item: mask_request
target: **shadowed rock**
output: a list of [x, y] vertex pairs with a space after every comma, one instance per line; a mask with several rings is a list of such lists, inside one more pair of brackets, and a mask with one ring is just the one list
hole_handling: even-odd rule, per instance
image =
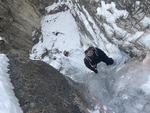
[[11, 79], [15, 89], [14, 90], [17, 97], [18, 98], [24, 113], [79, 113], [83, 112], [82, 102], [78, 95], [77, 91], [70, 85], [67, 79], [56, 70], [52, 67], [45, 63], [41, 61], [31, 61], [22, 63], [21, 61], [15, 60], [13, 59], [15, 58], [10, 58], [10, 73]]
[[[38, 1], [28, 0], [0, 0], [0, 36], [6, 38], [6, 44], [0, 50], [1, 53], [7, 54], [10, 60], [10, 71], [9, 71], [12, 83], [14, 86], [14, 91], [24, 112], [25, 113], [79, 113], [82, 111], [79, 106], [81, 106], [82, 100], [78, 95], [77, 91], [70, 85], [66, 78], [49, 65], [40, 61], [29, 61], [29, 52], [33, 46], [32, 37], [32, 31], [39, 28], [40, 26], [41, 15], [43, 14], [42, 10], [44, 10], [45, 6], [52, 4], [55, 0], [45, 1], [43, 0], [42, 2]], [[81, 108], [84, 109], [84, 107]]]

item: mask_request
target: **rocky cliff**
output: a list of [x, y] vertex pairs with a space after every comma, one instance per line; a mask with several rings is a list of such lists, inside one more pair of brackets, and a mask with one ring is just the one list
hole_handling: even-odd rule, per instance
[[[0, 52], [7, 54], [10, 60], [10, 72], [11, 79], [15, 89], [14, 88], [15, 93], [19, 100], [20, 104], [22, 108], [25, 113], [41, 113], [39, 112], [48, 113], [74, 113], [87, 112], [84, 108], [85, 105], [82, 97], [68, 81], [68, 80], [59, 73], [53, 68], [46, 64], [40, 61], [31, 61], [29, 58], [29, 53], [33, 44], [38, 42], [38, 37], [41, 35], [40, 30], [40, 22], [41, 18], [45, 13], [45, 7], [58, 0], [0, 0], [0, 36], [5, 38], [5, 44], [0, 44]], [[95, 35], [97, 34], [94, 28], [94, 24], [99, 28], [100, 34], [102, 34], [113, 44], [117, 45], [122, 51], [126, 52], [129, 56], [134, 57], [140, 56], [144, 53], [145, 47], [142, 43], [141, 40], [146, 33], [150, 30], [149, 24], [144, 24], [142, 20], [146, 18], [146, 17], [150, 17], [150, 13], [148, 9], [150, 8], [150, 2], [147, 0], [140, 1], [140, 3], [136, 0], [105, 0], [106, 3], [111, 3], [112, 1], [116, 3], [116, 8], [126, 10], [130, 13], [126, 18], [119, 18], [116, 20], [118, 28], [125, 31], [124, 36], [123, 36], [122, 32], [115, 30], [114, 26], [109, 22], [105, 16], [101, 16], [97, 14], [97, 8], [103, 5], [101, 0], [72, 0], [73, 6], [71, 11], [75, 10], [79, 10], [80, 14], [76, 12], [72, 13], [78, 25], [78, 27], [82, 35], [89, 38], [89, 40], [94, 40], [96, 43], [95, 39], [100, 39], [103, 37], [98, 37], [94, 38], [90, 32], [87, 28], [84, 22], [80, 16], [82, 12], [90, 26], [89, 26], [93, 31]], [[66, 5], [61, 5], [63, 6], [57, 8], [50, 12], [53, 14], [58, 12], [70, 8]], [[129, 39], [129, 37], [133, 37], [137, 32], [140, 32], [139, 37], [135, 40], [133, 40], [127, 44], [123, 43]], [[37, 29], [35, 36], [36, 40], [32, 40], [32, 32]], [[113, 14], [115, 10], [111, 9], [106, 10]], [[93, 22], [88, 18], [88, 14], [92, 16]], [[107, 31], [105, 27], [109, 27], [111, 32]], [[86, 9], [88, 13], [85, 12], [85, 8]], [[81, 38], [84, 40], [84, 37]]]
[[33, 30], [40, 27], [40, 17], [41, 17], [39, 12], [36, 8], [31, 5], [28, 5], [31, 3], [21, 0], [22, 1], [18, 0], [19, 1], [13, 0], [3, 0], [5, 1], [0, 1], [0, 22], [0, 33], [1, 37], [4, 37], [7, 42], [6, 45], [5, 52], [8, 53], [8, 52], [18, 56], [24, 56], [26, 57], [32, 45], [32, 40], [31, 35]]
[[[144, 21], [147, 17], [150, 17], [150, 13], [148, 9], [150, 8], [150, 2], [147, 0], [140, 1], [136, 0], [105, 0], [105, 3], [109, 4], [113, 2], [115, 3], [115, 7], [120, 10], [125, 10], [129, 12], [130, 13], [126, 16], [128, 17], [121, 16], [123, 17], [117, 19], [116, 21], [117, 25], [119, 28], [118, 30], [114, 30], [115, 28], [112, 23], [111, 23], [107, 20], [108, 18], [103, 15], [100, 16], [99, 17], [97, 8], [103, 6], [102, 0], [81, 0], [83, 1], [73, 2], [73, 4], [77, 7], [74, 7], [78, 9], [84, 14], [91, 26], [91, 28], [95, 34], [97, 34], [94, 30], [94, 24], [87, 17], [89, 16], [84, 12], [84, 8], [88, 11], [89, 15], [91, 15], [95, 23], [96, 21], [96, 26], [98, 26], [101, 34], [102, 34], [113, 44], [117, 45], [119, 48], [121, 50], [128, 54], [132, 57], [136, 57], [142, 55], [140, 54], [144, 54], [144, 49], [145, 47], [140, 40], [141, 40], [146, 33], [149, 32], [150, 28], [149, 29], [149, 24], [144, 24], [143, 20]], [[75, 17], [81, 32], [83, 34], [93, 39], [93, 37], [89, 32], [89, 31], [84, 28], [86, 28], [84, 23], [80, 17], [80, 14], [76, 13]], [[133, 38], [133, 37], [137, 32], [141, 32], [141, 33], [137, 39], [127, 44], [123, 43], [129, 39], [129, 37]], [[109, 13], [113, 14], [116, 12], [111, 8], [107, 10]], [[119, 31], [120, 28], [126, 32], [124, 33]], [[107, 31], [107, 27], [109, 27], [110, 31]], [[114, 17], [109, 17], [109, 18], [113, 18]], [[107, 12], [102, 12], [105, 13]]]
[[[40, 21], [42, 16], [45, 12], [45, 6], [47, 6], [54, 2], [54, 0], [47, 1], [47, 0], [42, 1], [40, 0], [0, 0], [0, 36], [4, 38], [5, 42], [0, 45], [0, 52], [6, 54], [10, 60], [10, 72], [9, 70], [11, 80], [14, 86], [14, 91], [24, 112], [25, 113], [79, 113], [83, 111], [84, 107], [81, 108], [82, 99], [80, 99], [79, 94], [70, 84], [66, 78], [50, 66], [42, 62], [38, 61], [30, 61], [29, 56], [29, 52], [33, 44], [32, 39], [32, 32], [37, 29], [40, 29]], [[80, 100], [80, 105], [79, 103]]]

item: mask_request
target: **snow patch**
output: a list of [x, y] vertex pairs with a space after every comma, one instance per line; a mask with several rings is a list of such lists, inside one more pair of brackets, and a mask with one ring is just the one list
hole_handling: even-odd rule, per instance
[[105, 2], [103, 1], [101, 1], [101, 7], [98, 7], [97, 10], [97, 14], [105, 17], [106, 21], [110, 23], [115, 23], [116, 19], [121, 18], [119, 17], [127, 18], [128, 14], [129, 13], [125, 10], [118, 10], [116, 7], [115, 3], [113, 2], [110, 3], [112, 4], [105, 4]]
[[2, 37], [0, 37], [0, 40], [4, 40], [4, 38]]
[[147, 47], [145, 48], [150, 48], [150, 33], [148, 33], [144, 35], [139, 39], [140, 44], [141, 42], [142, 44], [143, 45]]
[[142, 85], [141, 86], [142, 90], [148, 95], [150, 94], [150, 74], [147, 82], [148, 83], [146, 83]]
[[[55, 14], [50, 15], [46, 15], [41, 22], [42, 26], [42, 31], [43, 37], [41, 37], [40, 42], [33, 47], [31, 56], [29, 57], [35, 60], [39, 59], [44, 61], [53, 66], [62, 73], [71, 78], [77, 82], [88, 83], [89, 87], [91, 87], [94, 93], [99, 100], [109, 108], [111, 107], [107, 103], [118, 104], [123, 103], [123, 109], [128, 108], [136, 112], [135, 108], [142, 109], [141, 104], [136, 104], [137, 103], [142, 101], [146, 102], [143, 95], [142, 99], [134, 101], [131, 103], [128, 101], [134, 96], [138, 96], [134, 94], [140, 89], [149, 94], [149, 87], [150, 83], [148, 78], [150, 70], [149, 69], [149, 63], [148, 65], [149, 59], [147, 55], [143, 62], [133, 61], [123, 64], [128, 57], [125, 53], [123, 53], [114, 45], [108, 42], [106, 38], [99, 30], [94, 20], [83, 5], [81, 8], [79, 4], [74, 6], [74, 9], [69, 9], [72, 11], [66, 11]], [[137, 32], [134, 34], [130, 34], [116, 25], [116, 20], [119, 18], [127, 18], [128, 12], [124, 10], [120, 10], [116, 9], [116, 6], [114, 2], [110, 4], [106, 4], [103, 0], [100, 5], [102, 6], [97, 8], [97, 15], [101, 16], [106, 20], [108, 24], [103, 24], [105, 29], [112, 40], [116, 41], [117, 45], [121, 45], [124, 47], [128, 47], [132, 42], [136, 41], [139, 43], [141, 43], [147, 47], [150, 47], [149, 33], [145, 35], [143, 31], [141, 32]], [[83, 45], [89, 43], [102, 49], [107, 55], [115, 60], [115, 64], [111, 66], [107, 66], [103, 63], [98, 64], [98, 69], [99, 73], [95, 74], [86, 68], [83, 62], [84, 52], [81, 46], [80, 41]], [[87, 30], [91, 36], [83, 35], [79, 31], [75, 21], [70, 12], [72, 12], [78, 16], [85, 26]], [[72, 6], [68, 1], [64, 2], [56, 4], [55, 3], [47, 10], [49, 11], [65, 3], [70, 5], [69, 8], [72, 8]], [[122, 42], [115, 40], [113, 36], [113, 32], [116, 32], [120, 37], [120, 38], [124, 37], [125, 38]], [[149, 20], [145, 18], [140, 22], [144, 25], [148, 24]], [[66, 50], [70, 53], [68, 57], [63, 56], [63, 51]], [[99, 109], [95, 109], [90, 113], [100, 113]], [[48, 50], [48, 54], [42, 58], [42, 54]], [[109, 99], [110, 94], [109, 96], [108, 92], [112, 92], [112, 97], [114, 98]], [[114, 111], [121, 110], [115, 107], [111, 109]], [[88, 72], [91, 75], [88, 79]], [[78, 8], [78, 7], [82, 9], [82, 13]], [[126, 106], [125, 102], [129, 102]], [[134, 104], [137, 106], [134, 106], [130, 104]]]
[[143, 26], [148, 27], [150, 24], [150, 18], [145, 16], [140, 22]]

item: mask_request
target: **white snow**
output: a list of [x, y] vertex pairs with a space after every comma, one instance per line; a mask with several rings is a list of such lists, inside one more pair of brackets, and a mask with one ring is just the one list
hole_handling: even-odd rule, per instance
[[[64, 4], [68, 6], [71, 9], [54, 14], [51, 14], [44, 16], [41, 22], [42, 28], [42, 35], [38, 44], [34, 45], [30, 54], [30, 58], [34, 60], [41, 60], [53, 66], [59, 71], [72, 79], [77, 82], [83, 83], [88, 86], [89, 90], [92, 94], [98, 103], [97, 104], [93, 110], [89, 110], [90, 113], [100, 113], [100, 107], [98, 104], [102, 104], [105, 109], [113, 113], [117, 113], [121, 112], [118, 106], [124, 107], [120, 105], [114, 107], [112, 106], [120, 103], [124, 104], [126, 113], [136, 113], [144, 108], [143, 105], [147, 103], [147, 98], [150, 94], [150, 54], [150, 31], [138, 31], [134, 33], [136, 34], [131, 34], [117, 26], [116, 21], [117, 19], [122, 18], [126, 19], [128, 16], [128, 12], [125, 10], [117, 10], [114, 2], [107, 4], [103, 1], [101, 1], [101, 7], [97, 7], [97, 14], [105, 19], [108, 24], [102, 23], [105, 30], [108, 36], [112, 38], [116, 44], [124, 44], [123, 47], [129, 46], [132, 42], [136, 42], [142, 44], [145, 48], [146, 56], [142, 61], [131, 59], [125, 64], [123, 63], [129, 58], [126, 54], [120, 51], [116, 45], [111, 44], [101, 32], [98, 27], [93, 18], [88, 12], [84, 6], [80, 7], [79, 4], [74, 6], [71, 1], [67, 0], [63, 1], [59, 0], [58, 3], [54, 3], [50, 6], [45, 9], [49, 12], [52, 10], [56, 10]], [[23, 112], [13, 91], [13, 87], [10, 80], [8, 72], [9, 59], [4, 54], [0, 54], [0, 113], [23, 113]], [[95, 74], [85, 67], [83, 62], [84, 54], [82, 47], [82, 45], [89, 43], [102, 49], [107, 55], [115, 60], [115, 64], [112, 66], [107, 66], [103, 63], [98, 64], [98, 68], [99, 74]], [[87, 30], [91, 36], [86, 35], [81, 33], [74, 19], [73, 15], [78, 16], [80, 20], [82, 20]], [[142, 26], [147, 27], [150, 25], [150, 18], [145, 16], [142, 21], [139, 22]], [[125, 37], [124, 42], [120, 42], [114, 39], [113, 32], [116, 32], [120, 37]], [[65, 57], [63, 54], [64, 49], [69, 52], [69, 56]], [[3, 37], [0, 37], [0, 41], [4, 39]], [[136, 2], [138, 6], [141, 2]], [[78, 9], [80, 8], [84, 11], [82, 12]], [[100, 2], [99, 0], [95, 0], [96, 2]], [[132, 97], [136, 97], [136, 99], [132, 99]], [[31, 34], [34, 35], [35, 31]], [[132, 106], [133, 103], [136, 106]], [[108, 93], [112, 92], [111, 95]], [[78, 0], [75, 1], [78, 2]], [[129, 101], [132, 100], [132, 102]]]
[[141, 23], [143, 26], [148, 27], [150, 24], [150, 18], [145, 16], [142, 20]]
[[115, 20], [121, 17], [126, 18], [127, 18], [128, 14], [128, 12], [124, 10], [120, 10], [116, 9], [116, 6], [114, 2], [111, 2], [111, 4], [105, 4], [105, 2], [103, 1], [101, 1], [101, 7], [98, 7], [97, 10], [97, 14], [105, 17], [106, 21], [110, 23], [114, 23], [117, 21]]
[[0, 55], [0, 62], [1, 60], [0, 67], [0, 113], [23, 113], [23, 112], [18, 102], [18, 100], [15, 96], [14, 92], [13, 91], [13, 87], [10, 80], [8, 72], [9, 69], [8, 68], [9, 62], [8, 64], [9, 59], [5, 56], [7, 55], [1, 54]]
[[150, 71], [149, 67], [150, 63], [150, 51], [148, 50], [146, 58], [143, 60], [142, 65], [144, 69], [143, 71], [144, 75], [145, 78], [146, 76], [146, 78], [145, 82], [141, 85], [142, 90], [148, 95], [150, 94], [150, 76], [149, 72], [150, 74], [149, 70]]
[[150, 74], [147, 82], [148, 83], [146, 83], [142, 85], [141, 86], [141, 87], [143, 90], [147, 95], [150, 94]]
[[47, 12], [51, 12], [50, 11], [55, 9], [57, 7], [61, 6], [60, 3], [61, 5], [60, 1], [59, 4], [54, 2], [51, 6], [45, 8]]
[[0, 37], [0, 40], [4, 40], [4, 38], [2, 37]]
[[141, 32], [137, 32], [133, 35], [128, 38], [127, 41], [131, 42], [131, 41], [135, 42], [134, 41], [141, 37], [144, 33], [142, 30]]
[[146, 48], [149, 48], [150, 50], [150, 33], [148, 33], [146, 34], [139, 39], [139, 42], [146, 46]]
[[[129, 101], [134, 93], [142, 90], [145, 94], [150, 95], [150, 74], [149, 63], [149, 54], [147, 54], [146, 59], [144, 59], [142, 63], [137, 60], [133, 60], [129, 61], [125, 64], [123, 63], [129, 58], [126, 54], [120, 51], [116, 45], [111, 44], [101, 32], [97, 26], [95, 22], [88, 12], [84, 6], [80, 7], [84, 11], [80, 13], [80, 11], [76, 5], [73, 9], [68, 10], [54, 14], [47, 15], [43, 18], [41, 22], [42, 26], [42, 36], [38, 44], [34, 45], [31, 53], [30, 58], [34, 60], [41, 60], [46, 62], [54, 67], [59, 71], [65, 75], [68, 76], [77, 82], [83, 83], [89, 86], [90, 90], [92, 90], [95, 96], [99, 102], [106, 106], [107, 110], [109, 110], [113, 113], [113, 112], [121, 109], [114, 107], [111, 108], [112, 104], [120, 103], [124, 100]], [[149, 32], [139, 31], [138, 30], [135, 34], [131, 34], [117, 26], [116, 19], [121, 18], [127, 18], [128, 12], [124, 10], [120, 10], [116, 9], [115, 3], [107, 4], [103, 1], [101, 1], [101, 7], [97, 7], [97, 15], [102, 16], [105, 18], [108, 24], [103, 23], [105, 30], [110, 37], [113, 35], [113, 31], [120, 35], [120, 37], [125, 37], [124, 42], [120, 42], [116, 41], [117, 43], [124, 44], [124, 46], [129, 46], [133, 42], [137, 41], [138, 43], [142, 43], [148, 50], [150, 47], [150, 38]], [[107, 55], [115, 60], [115, 64], [112, 66], [107, 66], [103, 63], [98, 64], [98, 68], [99, 73], [98, 76], [85, 67], [83, 62], [84, 54], [82, 47], [82, 45], [86, 44], [89, 43], [102, 49]], [[78, 28], [76, 23], [71, 13], [79, 17], [79, 19], [83, 21], [87, 31], [91, 34], [91, 36], [83, 35]], [[53, 5], [46, 8], [48, 12], [51, 10], [56, 9], [60, 6], [64, 4], [69, 5], [68, 8], [73, 8], [72, 3], [67, 1], [63, 2], [59, 1], [58, 3], [54, 3]], [[136, 106], [132, 106], [130, 103], [124, 106], [130, 108], [125, 110], [129, 113], [133, 109], [133, 113], [137, 113], [136, 109], [140, 110], [144, 107], [139, 104], [135, 103]], [[141, 22], [144, 26], [149, 23], [149, 18], [145, 17]], [[139, 102], [146, 103], [146, 99], [144, 97], [139, 97]], [[63, 54], [64, 49], [69, 52], [69, 56], [65, 57]], [[95, 110], [89, 112], [94, 113], [100, 113], [99, 108], [95, 108]], [[47, 51], [47, 55], [42, 57], [42, 54]], [[113, 92], [114, 90], [114, 95], [109, 95], [108, 91], [109, 92]], [[122, 94], [123, 91], [123, 96], [117, 96]], [[111, 40], [115, 40], [113, 36]]]
[[[33, 55], [31, 55], [31, 58], [40, 58], [44, 50], [45, 52], [45, 48], [47, 48], [49, 50], [53, 50], [52, 52], [57, 49], [59, 50], [57, 51], [63, 52], [65, 50], [70, 51], [68, 50], [76, 49], [80, 47], [80, 37], [79, 35], [77, 26], [74, 19], [69, 11], [64, 11], [66, 12], [63, 12], [51, 15], [48, 15], [43, 18], [41, 24], [42, 22], [42, 30], [43, 36], [41, 40], [38, 44], [33, 47], [34, 52]], [[35, 48], [36, 50], [34, 50]], [[36, 54], [35, 52], [36, 51]]]

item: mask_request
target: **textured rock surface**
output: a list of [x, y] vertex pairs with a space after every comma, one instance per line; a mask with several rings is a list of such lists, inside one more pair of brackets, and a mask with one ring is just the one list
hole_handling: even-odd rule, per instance
[[27, 33], [31, 34], [31, 31], [35, 30], [34, 29], [39, 27], [40, 18], [40, 14], [37, 10], [37, 8], [30, 4], [30, 2], [23, 0], [5, 0], [4, 3], [7, 4], [8, 8], [9, 8], [10, 14], [11, 15], [13, 20], [12, 21], [14, 26], [15, 26], [21, 30], [25, 31], [25, 29]]
[[[32, 33], [34, 29], [39, 29], [41, 17], [44, 12], [44, 7], [54, 2], [54, 0], [46, 1], [48, 0], [0, 0], [0, 36], [6, 39], [6, 43], [0, 46], [0, 52], [7, 54], [10, 60], [10, 74], [11, 80], [14, 86], [14, 90], [17, 97], [24, 112], [25, 113], [80, 113], [81, 111], [86, 112], [84, 109], [84, 104], [82, 105], [82, 101], [79, 95], [80, 95], [69, 83], [67, 79], [50, 66], [42, 62], [38, 61], [30, 61], [28, 56], [30, 51], [33, 44], [32, 39]], [[40, 36], [40, 30], [39, 33]]]
[[53, 3], [59, 1], [57, 0], [27, 0], [31, 3], [34, 4], [34, 5], [38, 10], [40, 13], [45, 14], [45, 7], [46, 7]]
[[8, 53], [10, 53], [23, 58], [27, 58], [28, 57], [28, 53], [32, 46], [32, 37], [31, 39], [32, 32], [34, 29], [39, 28], [40, 24], [40, 14], [36, 8], [31, 5], [30, 4], [30, 3], [24, 0], [1, 0], [0, 3], [0, 36], [6, 38], [4, 39], [8, 42], [7, 43], [3, 50], [6, 50], [3, 52]]
[[[127, 10], [129, 13], [128, 17], [126, 19], [120, 18], [116, 20], [117, 24], [118, 27], [127, 32], [126, 33], [123, 38], [119, 32], [113, 31], [111, 37], [107, 32], [105, 29], [104, 24], [109, 26], [112, 29], [114, 29], [110, 22], [109, 24], [104, 17], [97, 15], [97, 8], [100, 6], [102, 6], [101, 1], [104, 1], [102, 0], [97, 1], [91, 0], [81, 0], [83, 1], [75, 2], [74, 1], [74, 5], [78, 6], [77, 7], [85, 16], [86, 18], [86, 15], [83, 10], [83, 6], [82, 8], [83, 5], [88, 12], [93, 18], [92, 18], [96, 23], [100, 30], [101, 34], [105, 34], [103, 35], [112, 43], [116, 45], [122, 50], [127, 53], [132, 57], [136, 57], [141, 55], [145, 51], [143, 51], [145, 47], [144, 47], [140, 41], [140, 39], [142, 39], [145, 34], [145, 33], [150, 32], [150, 25], [148, 24], [146, 25], [142, 24], [142, 20], [146, 17], [150, 17], [150, 11], [148, 10], [150, 7], [150, 1], [148, 0], [144, 0], [139, 2], [138, 0], [105, 0], [105, 3], [108, 3], [115, 2], [116, 6], [119, 10]], [[88, 36], [88, 37], [92, 39], [93, 38], [91, 34], [84, 28], [86, 28], [84, 24], [80, 19], [79, 16], [81, 16], [77, 14], [76, 17], [75, 17], [82, 34], [84, 34]], [[127, 45], [124, 44], [124, 41], [126, 41], [128, 36], [132, 36], [138, 32], [143, 32], [144, 30], [144, 34], [140, 36], [140, 34], [138, 39], [132, 42], [131, 42]], [[91, 28], [93, 27], [91, 22]], [[112, 14], [113, 12], [113, 11], [111, 12], [111, 8], [110, 11]], [[100, 36], [99, 38], [101, 38]], [[89, 22], [90, 24], [90, 21]], [[94, 32], [94, 29], [93, 30]]]
[[72, 87], [64, 76], [62, 75], [56, 70], [52, 67], [45, 63], [41, 61], [31, 61], [24, 63], [26, 62], [23, 63], [15, 59], [14, 61], [14, 59], [10, 61], [10, 65], [15, 65], [15, 67], [11, 67], [10, 73], [12, 76], [11, 75], [12, 82], [15, 88], [16, 96], [19, 98], [21, 106], [24, 112], [25, 113], [81, 113], [81, 111], [80, 107], [82, 102], [78, 95], [77, 91]]
[[[40, 19], [43, 13], [45, 14], [44, 10], [45, 6], [47, 6], [57, 0], [0, 0], [0, 36], [5, 38], [7, 42], [2, 46], [0, 48], [0, 52], [4, 52], [9, 56], [10, 60], [10, 74], [15, 88], [14, 90], [25, 113], [78, 113], [82, 111], [79, 107], [82, 107], [84, 113], [84, 106], [80, 98], [74, 89], [63, 76], [58, 73], [55, 69], [44, 63], [37, 61], [29, 61], [28, 56], [30, 50], [32, 46], [32, 37], [31, 35], [33, 30], [39, 29], [40, 25]], [[125, 9], [131, 14], [125, 19], [120, 18], [116, 21], [119, 27], [125, 30], [130, 34], [134, 34], [139, 31], [149, 32], [150, 28], [149, 25], [144, 25], [139, 22], [146, 16], [150, 17], [150, 0], [140, 0], [141, 4], [136, 4], [136, 0], [105, 0], [106, 3], [115, 2], [118, 9]], [[87, 10], [97, 24], [100, 30], [107, 38], [112, 43], [117, 45], [116, 41], [120, 42], [126, 38], [122, 36], [120, 40], [120, 35], [115, 32], [113, 32], [110, 38], [103, 27], [103, 24], [108, 24], [105, 19], [100, 17], [96, 15], [96, 10], [98, 6], [101, 6], [100, 0], [97, 3], [93, 0], [79, 0], [78, 2], [80, 6], [84, 5]], [[133, 42], [131, 42], [128, 46], [124, 46], [122, 42], [121, 45], [118, 45], [122, 50], [130, 54], [130, 56], [137, 56], [137, 51], [143, 53], [144, 46], [139, 41], [142, 36]], [[88, 37], [92, 39], [92, 35], [88, 31], [85, 26], [77, 15], [75, 18], [82, 33], [87, 35]], [[82, 7], [78, 7], [80, 11], [84, 13]], [[38, 43], [38, 39], [34, 41], [34, 43]], [[112, 36], [115, 40], [115, 41], [111, 40]], [[74, 4], [78, 4], [75, 1]], [[50, 13], [56, 13], [56, 11]], [[40, 29], [38, 35], [40, 35]], [[133, 46], [136, 50], [132, 48]]]

